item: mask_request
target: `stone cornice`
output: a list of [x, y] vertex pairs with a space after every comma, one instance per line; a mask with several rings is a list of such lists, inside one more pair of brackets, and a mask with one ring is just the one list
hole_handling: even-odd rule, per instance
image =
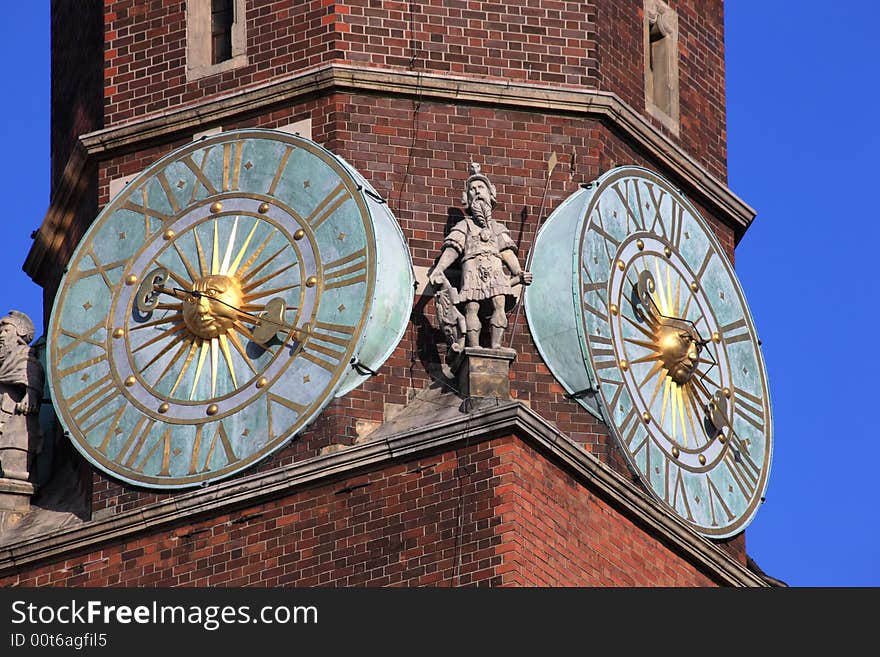
[[515, 435], [537, 448], [588, 487], [722, 584], [730, 586], [767, 586], [767, 582], [750, 571], [713, 543], [696, 534], [630, 482], [562, 435], [551, 425], [520, 402], [510, 402], [485, 410], [479, 410], [316, 457], [298, 463], [191, 491], [134, 510], [60, 529], [47, 536], [31, 538], [0, 547], [0, 575], [13, 575], [15, 571], [84, 551], [101, 549], [107, 541], [131, 540], [144, 533], [156, 532], [180, 522], [191, 523], [199, 517], [219, 515], [328, 482], [355, 475], [367, 468], [380, 468], [402, 457], [414, 458], [443, 449], [453, 449], [464, 442], [472, 444], [502, 435]]
[[[525, 82], [462, 77], [392, 69], [359, 67], [332, 63], [287, 77], [142, 118], [81, 136], [79, 141], [86, 158], [102, 160], [185, 134], [197, 132], [212, 124], [219, 124], [232, 118], [259, 113], [274, 106], [295, 104], [307, 98], [336, 92], [369, 93], [451, 103], [471, 103], [503, 108], [595, 118], [617, 129], [635, 146], [659, 163], [667, 174], [673, 174], [721, 220], [733, 229], [737, 243], [755, 217], [755, 211], [674, 142], [639, 113], [612, 93], [597, 90], [544, 85]], [[44, 259], [52, 254], [53, 221], [73, 214], [64, 207], [72, 200], [62, 187], [53, 199], [23, 269], [37, 282], [43, 284], [40, 272]]]

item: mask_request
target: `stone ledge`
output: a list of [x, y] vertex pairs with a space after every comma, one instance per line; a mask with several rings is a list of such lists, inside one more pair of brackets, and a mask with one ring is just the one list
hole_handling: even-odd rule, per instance
[[625, 137], [681, 180], [733, 229], [737, 243], [755, 217], [755, 211], [701, 165], [676, 143], [613, 93], [592, 89], [557, 86], [483, 78], [455, 76], [381, 68], [357, 67], [345, 64], [331, 63], [320, 67], [182, 107], [176, 108], [80, 136], [73, 162], [69, 163], [58, 191], [54, 196], [24, 266], [25, 272], [40, 285], [45, 284], [43, 265], [56, 255], [58, 241], [73, 218], [73, 211], [85, 186], [80, 178], [90, 170], [85, 161], [102, 160], [179, 137], [181, 133], [193, 133], [234, 117], [257, 113], [282, 104], [291, 105], [310, 97], [338, 92], [378, 94], [450, 103], [471, 103], [502, 108], [595, 118], [619, 130]]
[[0, 575], [12, 575], [17, 570], [86, 550], [96, 550], [110, 540], [130, 540], [143, 533], [156, 532], [177, 523], [195, 521], [202, 517], [227, 513], [321, 483], [327, 479], [354, 475], [367, 467], [380, 467], [401, 457], [412, 457], [433, 452], [440, 448], [453, 448], [464, 441], [470, 444], [504, 435], [514, 435], [531, 444], [651, 532], [659, 536], [722, 583], [729, 586], [767, 586], [767, 582], [747, 569], [720, 548], [691, 530], [673, 515], [662, 508], [643, 491], [578, 446], [541, 417], [519, 402], [509, 401], [488, 409], [450, 415], [442, 408], [438, 414], [440, 420], [303, 461], [299, 463], [192, 491], [130, 511], [0, 547]]

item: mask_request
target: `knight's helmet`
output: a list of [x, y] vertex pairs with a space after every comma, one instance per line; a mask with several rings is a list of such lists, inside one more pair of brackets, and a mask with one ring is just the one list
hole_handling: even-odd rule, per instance
[[469, 206], [468, 195], [468, 189], [473, 180], [480, 180], [486, 184], [489, 189], [492, 208], [496, 206], [497, 202], [496, 193], [496, 189], [487, 176], [481, 172], [481, 164], [471, 161], [469, 167], [470, 174], [465, 183], [462, 195], [462, 205]]
[[1, 320], [0, 323], [5, 323], [10, 324], [15, 327], [16, 333], [22, 340], [26, 344], [30, 344], [34, 337], [35, 333], [35, 328], [33, 323], [29, 317], [24, 313], [16, 310], [10, 310], [8, 315]]

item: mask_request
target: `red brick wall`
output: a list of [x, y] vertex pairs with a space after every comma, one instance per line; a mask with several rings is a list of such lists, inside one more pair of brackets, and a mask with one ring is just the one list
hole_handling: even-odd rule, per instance
[[105, 95], [104, 114], [106, 125], [118, 124], [185, 103], [193, 103], [223, 92], [258, 83], [341, 57], [342, 53], [336, 40], [338, 36], [333, 18], [333, 5], [320, 0], [301, 1], [287, 0], [247, 0], [246, 13], [248, 66], [187, 82], [186, 77], [186, 4], [184, 0], [106, 0], [104, 18], [105, 29], [104, 74]]
[[609, 0], [597, 3], [597, 57], [600, 88], [615, 92], [625, 102], [647, 118], [723, 182], [727, 180], [726, 131], [726, 114], [723, 0], [666, 0], [667, 5], [678, 14], [678, 49], [680, 120], [680, 131], [678, 139], [656, 119], [645, 113], [644, 54], [643, 40], [644, 0]]
[[345, 480], [331, 482], [272, 501], [124, 541], [31, 568], [25, 573], [0, 577], [0, 586], [129, 587], [218, 586], [451, 586], [455, 585], [564, 586], [711, 586], [715, 583], [694, 565], [644, 531], [629, 518], [517, 438], [510, 435], [407, 462], [401, 462]]
[[[432, 0], [420, 3], [367, 0], [328, 1], [248, 0], [246, 14], [248, 65], [189, 82], [186, 78], [185, 1], [107, 0], [105, 11], [106, 40], [104, 54], [105, 124], [109, 126], [276, 78], [331, 61], [345, 63], [599, 89], [614, 92], [639, 112], [644, 108], [643, 0], [615, 0], [475, 3], [464, 0]], [[722, 0], [683, 0], [669, 3], [679, 13], [681, 144], [716, 176], [726, 180], [723, 30]]]

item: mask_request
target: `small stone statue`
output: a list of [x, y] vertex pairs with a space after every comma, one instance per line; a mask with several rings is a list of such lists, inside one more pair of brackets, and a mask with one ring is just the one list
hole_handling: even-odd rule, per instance
[[39, 413], [44, 384], [44, 372], [35, 350], [29, 346], [34, 337], [34, 326], [28, 315], [13, 309], [0, 320], [0, 478], [26, 481], [30, 479], [33, 458], [40, 446], [41, 436]]
[[[452, 304], [463, 310], [466, 347], [478, 347], [482, 327], [481, 314], [488, 320], [491, 349], [500, 349], [503, 334], [507, 326], [506, 305], [516, 299], [511, 286], [518, 284], [529, 285], [532, 281], [532, 274], [523, 270], [518, 262], [516, 247], [507, 229], [493, 218], [492, 212], [496, 204], [496, 189], [478, 164], [472, 163], [462, 199], [467, 215], [453, 227], [444, 242], [440, 258], [428, 278], [437, 290], [438, 317], [442, 311], [441, 325], [444, 329], [461, 326], [459, 320], [442, 307]], [[458, 292], [451, 287], [444, 273], [458, 258], [461, 262], [461, 284]], [[461, 351], [460, 339], [453, 332], [446, 335], [452, 351]]]

